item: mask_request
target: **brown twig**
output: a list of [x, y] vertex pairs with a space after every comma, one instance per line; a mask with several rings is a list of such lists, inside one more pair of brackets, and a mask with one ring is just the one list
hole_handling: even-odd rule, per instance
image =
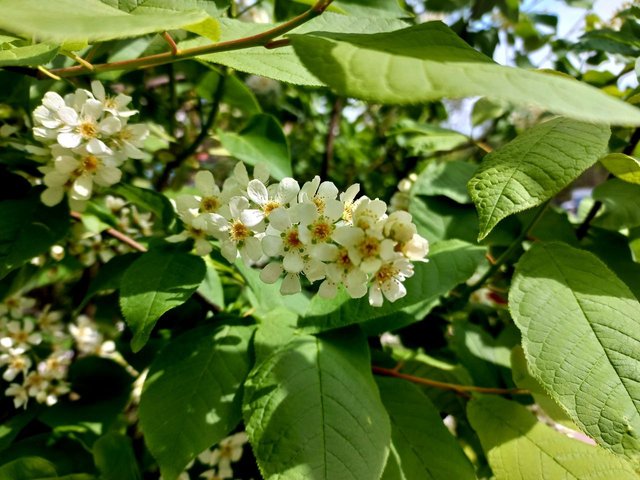
[[175, 41], [168, 32], [164, 31], [162, 35], [163, 39], [167, 42], [173, 55], [175, 56], [179, 53], [179, 49]]
[[372, 371], [377, 374], [403, 379], [414, 383], [447, 390], [452, 390], [460, 394], [468, 397], [470, 392], [475, 392], [479, 393], [505, 395], [527, 395], [531, 394], [528, 390], [519, 388], [511, 389], [473, 386], [448, 383], [426, 378], [401, 373], [395, 370], [376, 366], [372, 366]]
[[[280, 36], [296, 28], [323, 13], [334, 0], [318, 0], [311, 8], [292, 19], [262, 33], [238, 39], [225, 41], [181, 50], [161, 53], [133, 59], [93, 65], [93, 70], [89, 70], [85, 66], [81, 65], [50, 70], [51, 73], [59, 77], [67, 77], [119, 70], [132, 70], [162, 65], [207, 54], [264, 46]], [[35, 76], [41, 79], [47, 76], [37, 71], [32, 72]]]
[[[113, 228], [109, 228], [104, 231], [109, 235], [123, 243], [140, 252], [146, 252], [148, 249], [144, 246], [125, 234]], [[74, 218], [81, 221], [83, 216], [79, 213], [73, 211], [69, 214]]]

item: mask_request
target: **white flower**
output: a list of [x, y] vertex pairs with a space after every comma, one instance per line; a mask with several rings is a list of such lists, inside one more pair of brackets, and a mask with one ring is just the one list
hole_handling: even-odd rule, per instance
[[101, 333], [97, 330], [97, 327], [93, 321], [86, 315], [81, 315], [77, 317], [76, 322], [69, 325], [69, 330], [75, 341], [79, 352], [85, 354], [91, 354], [96, 352], [102, 343], [103, 337]]
[[336, 229], [333, 235], [333, 239], [339, 244], [347, 248], [350, 260], [364, 272], [368, 274], [376, 272], [380, 267], [382, 263], [382, 257], [385, 253], [388, 255], [394, 251], [394, 241], [384, 237], [381, 231], [372, 229], [364, 230], [357, 227], [343, 226]]
[[58, 110], [58, 116], [64, 124], [58, 128], [57, 143], [63, 147], [71, 149], [78, 147], [82, 144], [92, 140], [100, 144], [105, 148], [107, 147], [101, 139], [113, 135], [121, 129], [122, 123], [117, 117], [111, 116], [102, 119], [104, 110], [104, 106], [100, 101], [93, 99], [87, 99], [78, 112], [72, 108], [64, 106]]
[[334, 258], [326, 266], [326, 272], [327, 278], [320, 286], [318, 294], [325, 298], [333, 298], [337, 293], [337, 289], [338, 285], [343, 284], [351, 298], [360, 298], [366, 295], [368, 278], [366, 274], [361, 270], [351, 261], [347, 248], [342, 247], [335, 250]]
[[137, 159], [144, 159], [147, 155], [140, 149], [144, 146], [144, 142], [149, 134], [149, 128], [144, 124], [127, 124], [121, 119], [122, 126], [120, 130], [116, 131], [108, 141], [109, 146], [122, 161], [128, 158]]
[[235, 262], [238, 253], [247, 264], [260, 259], [263, 254], [260, 241], [254, 234], [264, 232], [264, 224], [261, 219], [247, 212], [249, 209], [249, 202], [245, 197], [235, 196], [229, 202], [229, 213], [227, 218], [219, 214], [211, 214], [220, 233], [218, 236], [221, 244], [221, 254], [231, 263]]
[[25, 297], [18, 295], [14, 295], [6, 298], [0, 305], [0, 317], [7, 315], [15, 319], [19, 319], [22, 318], [26, 311], [34, 307], [36, 300], [32, 298]]
[[373, 276], [373, 280], [369, 292], [369, 304], [375, 307], [382, 306], [383, 300], [383, 294], [392, 303], [406, 295], [406, 290], [403, 284], [404, 280], [413, 275], [413, 265], [405, 258], [398, 256], [395, 258], [389, 259], [383, 263], [377, 272]]
[[344, 192], [339, 195], [339, 200], [343, 203], [344, 209], [342, 216], [342, 218], [345, 222], [350, 223], [352, 222], [353, 210], [355, 208], [356, 204], [355, 198], [358, 193], [360, 189], [359, 184], [353, 184]]
[[243, 446], [249, 441], [245, 432], [239, 432], [222, 440], [218, 443], [217, 447], [212, 450], [206, 450], [198, 455], [198, 459], [202, 464], [214, 467], [218, 466], [220, 472], [231, 472], [228, 476], [220, 478], [229, 478], [232, 476], [231, 463], [239, 461], [243, 453]]
[[62, 380], [62, 379], [66, 378], [69, 367], [73, 358], [73, 350], [59, 350], [53, 352], [44, 360], [38, 363], [37, 369], [40, 374], [47, 378]]
[[402, 244], [400, 250], [404, 256], [408, 259], [412, 261], [428, 261], [424, 259], [428, 253], [429, 249], [429, 244], [427, 240], [418, 234], [417, 233], [412, 236], [410, 240]]
[[212, 249], [211, 243], [208, 239], [209, 236], [213, 236], [218, 234], [219, 230], [211, 214], [199, 214], [197, 206], [193, 208], [190, 196], [181, 196], [176, 200], [175, 205], [177, 212], [185, 227], [183, 232], [168, 237], [164, 240], [173, 243], [185, 241], [188, 239], [194, 239], [196, 252], [200, 256], [208, 255]]
[[10, 350], [14, 353], [17, 354], [23, 353], [31, 348], [31, 346], [40, 344], [42, 340], [42, 335], [38, 332], [34, 332], [34, 322], [30, 319], [26, 319], [22, 322], [16, 320], [8, 322], [6, 326], [6, 331], [0, 340], [0, 346]]
[[299, 202], [310, 202], [314, 204], [319, 215], [324, 215], [327, 204], [333, 204], [334, 209], [343, 208], [342, 203], [336, 199], [339, 192], [336, 186], [331, 182], [327, 181], [321, 182], [319, 176], [315, 176], [313, 180], [305, 183], [302, 187], [299, 194]]
[[365, 231], [370, 230], [381, 230], [387, 217], [386, 215], [387, 205], [382, 201], [378, 199], [372, 200], [367, 197], [361, 197], [353, 210], [352, 219], [353, 226], [357, 227]]
[[46, 403], [48, 395], [49, 380], [43, 375], [37, 372], [31, 371], [27, 376], [24, 382], [24, 386], [27, 390], [29, 396], [35, 398], [38, 403]]
[[14, 406], [16, 409], [22, 406], [26, 409], [29, 397], [27, 389], [25, 386], [17, 383], [12, 383], [4, 392], [6, 396], [13, 397]]
[[271, 212], [277, 208], [285, 206], [294, 201], [300, 190], [298, 182], [291, 178], [285, 178], [277, 184], [267, 188], [263, 182], [257, 179], [251, 180], [247, 186], [247, 196], [261, 208], [258, 210], [251, 210], [251, 214], [262, 220], [270, 215]]
[[128, 118], [139, 112], [135, 110], [128, 109], [127, 106], [131, 101], [132, 97], [120, 93], [115, 96], [107, 96], [104, 87], [99, 81], [95, 80], [91, 82], [91, 87], [93, 95], [102, 105], [104, 110], [117, 117]]
[[1, 377], [6, 381], [11, 382], [20, 374], [26, 376], [30, 367], [31, 367], [32, 363], [31, 359], [27, 356], [22, 354], [2, 354], [0, 357], [0, 365], [7, 365], [7, 368]]
[[[242, 196], [247, 194], [247, 188], [251, 178], [250, 178], [243, 162], [238, 162], [235, 166], [232, 174], [225, 181], [223, 185], [223, 191], [225, 194], [226, 198], [231, 198], [234, 196]], [[270, 176], [268, 166], [262, 163], [258, 163], [253, 170], [253, 178], [259, 180], [264, 184], [267, 184]]]

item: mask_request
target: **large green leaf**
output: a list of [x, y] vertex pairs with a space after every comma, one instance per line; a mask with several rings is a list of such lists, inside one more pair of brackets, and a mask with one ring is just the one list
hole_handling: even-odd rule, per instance
[[339, 336], [318, 338], [305, 335], [292, 340], [283, 349], [277, 350], [254, 369], [246, 384], [243, 411], [248, 434], [264, 478], [268, 480], [280, 479], [331, 480], [338, 478], [356, 480], [380, 478], [388, 454], [391, 431], [388, 418], [371, 375], [369, 354], [365, 337], [356, 331], [350, 333], [343, 331]]
[[563, 76], [500, 66], [462, 41], [451, 29], [439, 22], [429, 22], [389, 33], [367, 34], [341, 34], [318, 32], [305, 35], [295, 34], [290, 35], [294, 49], [309, 71], [340, 94], [380, 103], [413, 104], [451, 97], [487, 96], [491, 99], [505, 100], [517, 105], [532, 105], [573, 118], [604, 123], [640, 125], [640, 111], [587, 85]]
[[136, 15], [127, 13], [107, 5], [99, 0], [57, 0], [53, 2], [43, 2], [39, 0], [0, 0], [0, 29], [25, 37], [54, 42], [83, 41], [102, 41], [119, 38], [124, 38], [180, 28], [199, 23], [209, 18], [205, 11], [199, 10], [184, 11], [168, 10], [155, 10]]
[[424, 196], [416, 196], [411, 199], [409, 205], [409, 211], [417, 228], [418, 233], [433, 243], [451, 239], [458, 239], [471, 243], [475, 243], [478, 235], [478, 224], [476, 210], [472, 205], [460, 204], [448, 198]]
[[623, 228], [631, 228], [640, 226], [640, 185], [631, 183], [615, 178], [613, 178], [596, 187], [592, 195], [595, 200], [601, 201], [604, 206], [604, 211], [592, 223], [597, 226], [611, 230], [619, 230]]
[[561, 404], [576, 424], [599, 443], [616, 453], [640, 461], [640, 304], [626, 285], [607, 268], [605, 264], [592, 254], [561, 243], [540, 243], [533, 246], [518, 262], [509, 297], [509, 306], [515, 322], [522, 334], [522, 344], [532, 375], [539, 380], [557, 402]]
[[138, 467], [132, 445], [131, 439], [123, 435], [115, 433], [110, 433], [96, 440], [93, 446], [93, 453], [96, 465], [101, 472], [103, 480], [139, 480], [142, 478]]
[[141, 425], [146, 443], [159, 464], [164, 478], [168, 480], [174, 480], [189, 462], [205, 449], [216, 443], [230, 433], [241, 419], [241, 387], [250, 369], [248, 346], [254, 327], [232, 326], [219, 327], [205, 326], [188, 332], [169, 343], [159, 354], [152, 364], [142, 393], [139, 412]]
[[597, 161], [605, 151], [611, 131], [606, 127], [560, 117], [537, 125], [523, 133], [511, 142], [485, 157], [480, 167], [468, 184], [469, 192], [478, 210], [480, 225], [479, 239], [484, 238], [500, 220], [512, 214], [536, 206], [553, 197], [586, 169]]
[[[289, 83], [314, 86], [323, 85], [320, 81], [306, 69], [290, 45], [274, 49], [266, 49], [262, 47], [256, 47], [234, 51], [214, 53], [197, 57], [202, 60], [227, 66], [240, 71], [263, 76]], [[404, 27], [406, 23], [390, 18], [379, 18], [353, 17], [326, 12], [320, 16], [298, 27], [295, 31], [300, 33], [316, 31], [351, 32], [371, 33], [376, 32], [391, 31]], [[233, 40], [261, 33], [276, 26], [272, 25], [249, 23], [231, 19], [221, 19], [221, 41]], [[180, 43], [180, 48], [186, 48], [204, 45], [208, 43], [205, 39], [195, 39]]]
[[475, 271], [484, 256], [484, 248], [471, 245], [462, 241], [452, 240], [434, 245], [430, 254], [428, 263], [416, 263], [414, 276], [405, 281], [407, 295], [394, 303], [385, 302], [383, 306], [378, 308], [370, 306], [367, 298], [345, 301], [345, 295], [329, 301], [315, 296], [305, 318], [300, 319], [299, 326], [314, 332], [333, 329], [353, 324], [367, 322], [363, 326], [367, 332], [371, 334], [399, 328], [420, 319], [438, 303], [440, 297], [470, 277]]
[[70, 220], [68, 208], [65, 204], [60, 204], [54, 207], [44, 207], [36, 194], [28, 198], [17, 200], [5, 200], [0, 203], [0, 279], [12, 270], [19, 267], [32, 258], [47, 251], [54, 244], [66, 235], [70, 226]]
[[483, 448], [486, 453], [496, 480], [511, 480], [516, 471], [520, 480], [559, 479], [630, 480], [639, 478], [628, 463], [606, 451], [571, 438], [537, 421], [534, 416], [521, 405], [498, 397], [476, 397], [468, 404], [468, 413], [470, 421], [480, 438]]
[[377, 381], [382, 399], [390, 418], [392, 430], [392, 446], [398, 459], [398, 464], [401, 474], [394, 475], [386, 468], [381, 480], [402, 480], [425, 479], [460, 480], [476, 478], [473, 467], [454, 438], [447, 429], [432, 402], [414, 385], [405, 381], [391, 378], [378, 378]]
[[35, 66], [45, 64], [54, 58], [58, 51], [59, 45], [44, 43], [37, 44], [0, 50], [0, 67], [11, 66]]
[[156, 322], [166, 312], [186, 302], [196, 290], [206, 275], [206, 266], [201, 258], [183, 252], [156, 250], [144, 254], [133, 263], [126, 271], [121, 280], [120, 299], [120, 304], [124, 317], [134, 334], [131, 344], [133, 350], [137, 352], [145, 345]]
[[117, 8], [128, 13], [137, 14], [142, 14], [158, 12], [177, 12], [195, 10], [202, 10], [206, 12], [211, 16], [215, 16], [219, 13], [215, 2], [208, 0], [100, 0], [104, 3], [112, 7]]
[[244, 128], [239, 133], [219, 131], [218, 135], [221, 143], [234, 157], [251, 165], [255, 165], [263, 162], [269, 166], [271, 176], [279, 180], [285, 177], [291, 177], [292, 173], [290, 152], [288, 142], [280, 124], [276, 118], [267, 114], [257, 114], [252, 117]]

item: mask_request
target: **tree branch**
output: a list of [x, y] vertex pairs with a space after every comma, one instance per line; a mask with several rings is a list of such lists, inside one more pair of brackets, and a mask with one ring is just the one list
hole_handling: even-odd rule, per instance
[[[147, 248], [130, 237], [123, 233], [113, 228], [108, 228], [104, 232], [121, 242], [140, 252], [146, 252]], [[71, 211], [70, 215], [75, 219], [81, 221], [82, 217], [80, 213]]]
[[334, 154], [335, 138], [339, 131], [339, 124], [341, 117], [343, 106], [343, 100], [341, 97], [337, 97], [333, 103], [325, 144], [325, 150], [321, 164], [320, 173], [321, 178], [329, 178], [329, 173]]
[[[318, 0], [311, 8], [290, 20], [262, 33], [243, 38], [175, 51], [171, 51], [123, 61], [99, 64], [93, 64], [93, 71], [82, 65], [49, 70], [51, 73], [59, 77], [68, 77], [119, 70], [131, 70], [152, 67], [213, 53], [236, 50], [254, 47], [264, 46], [276, 38], [296, 28], [323, 13], [334, 0]], [[46, 78], [45, 74], [35, 71], [36, 78]]]
[[377, 374], [387, 376], [403, 379], [414, 383], [447, 390], [452, 390], [461, 395], [469, 397], [469, 392], [473, 392], [489, 394], [508, 395], [530, 395], [529, 391], [525, 389], [510, 389], [464, 385], [448, 383], [426, 378], [401, 373], [394, 369], [389, 369], [372, 365], [372, 371]]

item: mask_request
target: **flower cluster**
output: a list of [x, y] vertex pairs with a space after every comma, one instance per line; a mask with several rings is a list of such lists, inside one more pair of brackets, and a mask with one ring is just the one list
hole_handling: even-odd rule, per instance
[[94, 80], [91, 84], [91, 92], [81, 88], [63, 98], [55, 92], [47, 92], [39, 106], [34, 111], [34, 137], [46, 145], [50, 155], [49, 163], [41, 168], [46, 188], [40, 199], [49, 207], [60, 203], [66, 192], [71, 208], [82, 211], [92, 194], [94, 184], [107, 187], [120, 181], [122, 174], [120, 167], [127, 158], [144, 158], [144, 153], [139, 149], [149, 132], [144, 124], [128, 124], [129, 119], [138, 112], [127, 107], [132, 98], [126, 95], [108, 96], [100, 82]]
[[207, 255], [212, 249], [210, 238], [219, 240], [222, 255], [231, 263], [239, 256], [248, 264], [267, 261], [259, 276], [265, 283], [274, 283], [282, 277], [281, 294], [293, 294], [301, 291], [301, 276], [312, 282], [320, 281], [319, 294], [327, 299], [335, 296], [341, 284], [352, 298], [361, 298], [368, 293], [371, 306], [381, 306], [385, 297], [392, 302], [406, 295], [404, 280], [413, 275], [412, 261], [423, 261], [428, 251], [428, 242], [418, 234], [410, 214], [400, 210], [387, 215], [387, 204], [379, 199], [373, 200], [365, 196], [356, 199], [359, 189], [358, 185], [351, 186], [342, 194], [332, 182], [322, 182], [318, 176], [301, 186], [293, 178], [285, 178], [276, 184], [268, 184], [269, 173], [259, 165], [254, 170], [254, 179], [250, 178], [243, 164], [239, 163], [220, 189], [209, 171], [199, 171], [194, 180], [201, 195], [180, 195], [176, 201], [176, 209], [186, 228], [181, 234], [169, 237], [168, 241], [180, 241], [193, 238], [198, 255]]
[[5, 395], [13, 398], [15, 408], [26, 407], [30, 397], [40, 404], [54, 405], [60, 397], [70, 392], [70, 386], [66, 379], [69, 367], [75, 355], [97, 355], [114, 358], [115, 344], [111, 341], [105, 340], [93, 321], [84, 315], [79, 316], [74, 323], [66, 324], [62, 322], [63, 312], [52, 310], [49, 305], [41, 309], [36, 308], [36, 301], [32, 298], [16, 295], [7, 298], [0, 305], [0, 368], [2, 379], [10, 384], [5, 390]]

